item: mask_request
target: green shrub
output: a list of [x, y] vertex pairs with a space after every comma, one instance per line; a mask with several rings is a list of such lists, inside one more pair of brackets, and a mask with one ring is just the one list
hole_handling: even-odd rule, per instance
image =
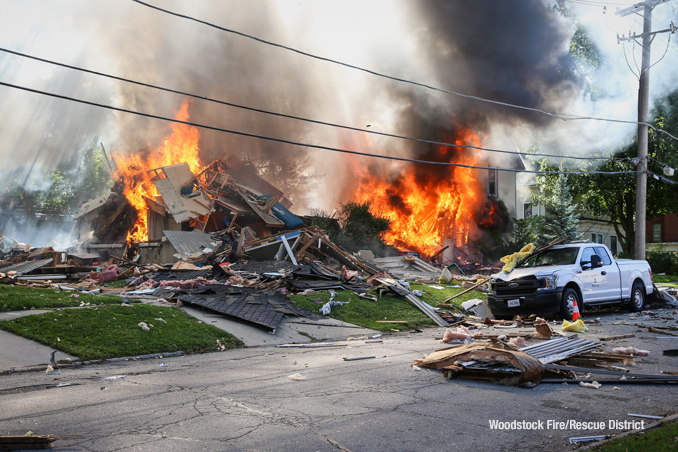
[[653, 273], [678, 274], [678, 253], [666, 251], [664, 245], [659, 245], [659, 246], [651, 250], [646, 253], [646, 259], [652, 269]]

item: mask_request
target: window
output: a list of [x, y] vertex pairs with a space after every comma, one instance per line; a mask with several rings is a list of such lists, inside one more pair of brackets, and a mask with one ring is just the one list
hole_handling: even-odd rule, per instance
[[611, 236], [610, 239], [610, 249], [612, 253], [612, 254], [616, 256], [618, 252], [617, 237], [615, 236]]
[[603, 236], [602, 234], [598, 234], [597, 237], [597, 241], [596, 243], [602, 244], [603, 242]]
[[532, 204], [530, 203], [525, 203], [524, 206], [524, 214], [523, 218], [525, 219], [533, 217], [532, 216]]
[[580, 260], [580, 264], [584, 270], [589, 269], [591, 269], [591, 257], [596, 254], [596, 253], [593, 247], [588, 247], [590, 248], [585, 248], [582, 253], [582, 256]]
[[602, 234], [600, 234], [592, 233], [591, 243], [603, 243], [603, 238]]
[[538, 254], [536, 254], [528, 258], [519, 264], [518, 267], [533, 267], [557, 265], [570, 265], [575, 263], [578, 252], [578, 248], [552, 248]]
[[596, 234], [594, 233], [592, 233], [592, 237], [591, 241], [592, 243], [596, 243]]
[[661, 223], [656, 223], [654, 224], [653, 225], [653, 242], [661, 242], [662, 240], [662, 227]]
[[596, 254], [598, 254], [601, 258], [605, 266], [606, 265], [611, 265], [612, 261], [604, 247], [596, 247], [595, 250]]
[[489, 170], [488, 177], [488, 191], [489, 195], [496, 196], [498, 196], [498, 171], [493, 169], [494, 170]]

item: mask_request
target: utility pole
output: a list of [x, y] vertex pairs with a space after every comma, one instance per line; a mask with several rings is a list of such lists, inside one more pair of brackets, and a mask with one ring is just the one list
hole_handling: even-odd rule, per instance
[[636, 34], [623, 37], [617, 36], [618, 42], [633, 40], [637, 42], [637, 38], [642, 38], [642, 53], [641, 70], [639, 78], [638, 103], [638, 148], [637, 179], [635, 231], [635, 259], [645, 260], [646, 254], [646, 220], [648, 141], [649, 97], [649, 86], [651, 45], [655, 35], [659, 33], [668, 32], [674, 33], [676, 29], [672, 22], [668, 29], [655, 32], [651, 32], [652, 20], [652, 9], [659, 4], [667, 2], [669, 0], [647, 0], [616, 12], [617, 15], [624, 16], [643, 10], [643, 32], [640, 36]]

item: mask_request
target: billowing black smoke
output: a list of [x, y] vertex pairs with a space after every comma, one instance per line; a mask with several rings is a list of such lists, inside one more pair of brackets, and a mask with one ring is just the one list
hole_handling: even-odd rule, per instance
[[[425, 51], [430, 66], [434, 68], [438, 87], [452, 91], [525, 107], [553, 110], [569, 102], [577, 93], [581, 83], [575, 76], [573, 62], [568, 53], [568, 46], [572, 31], [571, 25], [552, 7], [539, 0], [426, 0], [416, 2], [415, 14], [419, 14], [424, 25], [419, 34], [420, 48]], [[448, 95], [450, 109], [460, 115], [467, 111], [480, 112], [493, 122], [511, 122], [518, 120], [540, 123], [551, 120], [547, 115]]]

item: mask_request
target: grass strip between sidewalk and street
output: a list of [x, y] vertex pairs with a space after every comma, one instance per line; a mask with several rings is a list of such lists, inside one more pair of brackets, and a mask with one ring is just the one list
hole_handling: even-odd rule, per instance
[[[0, 329], [34, 340], [85, 360], [131, 356], [154, 353], [165, 353], [179, 351], [194, 352], [218, 350], [217, 339], [227, 348], [236, 348], [244, 345], [240, 340], [230, 334], [211, 325], [205, 324], [174, 307], [165, 307], [141, 304], [135, 304], [131, 306], [110, 305], [73, 309], [62, 309], [0, 322]], [[151, 331], [144, 331], [137, 323], [145, 322]]]
[[672, 421], [670, 422], [662, 422], [658, 428], [635, 434], [630, 434], [622, 438], [613, 439], [600, 446], [591, 450], [597, 452], [624, 452], [635, 451], [658, 452], [666, 452], [678, 450], [678, 421]]
[[[337, 290], [337, 295], [334, 300], [342, 302], [350, 301], [349, 304], [332, 307], [329, 317], [379, 331], [408, 330], [415, 328], [432, 327], [437, 326], [434, 322], [404, 297], [387, 292], [383, 292], [380, 298], [377, 292], [371, 292], [370, 295], [375, 295], [379, 298], [375, 301], [359, 297], [350, 290]], [[412, 283], [411, 290], [422, 290], [423, 296], [419, 299], [435, 307], [446, 299], [466, 289], [456, 288], [443, 285], [443, 290], [436, 289], [424, 284]], [[330, 298], [330, 294], [326, 291], [320, 291], [307, 295], [292, 295], [290, 300], [298, 306], [317, 312]], [[479, 299], [486, 300], [487, 294], [473, 290], [454, 299], [451, 303], [460, 308], [462, 302], [472, 299]], [[407, 321], [406, 324], [377, 323], [377, 321], [388, 321], [386, 320]]]
[[77, 291], [66, 291], [55, 289], [42, 289], [19, 286], [10, 286], [0, 285], [0, 312], [18, 311], [32, 309], [48, 309], [60, 307], [76, 307], [83, 303], [90, 303], [91, 305], [110, 304], [120, 304], [122, 299], [118, 296], [101, 294], [84, 294]]

